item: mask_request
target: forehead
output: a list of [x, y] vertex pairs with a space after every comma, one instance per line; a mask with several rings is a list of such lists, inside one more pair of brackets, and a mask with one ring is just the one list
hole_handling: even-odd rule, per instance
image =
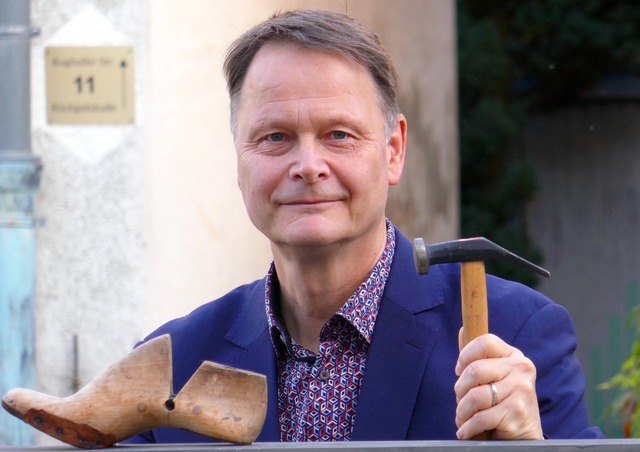
[[377, 98], [377, 90], [371, 74], [361, 65], [349, 57], [341, 54], [327, 51], [304, 48], [290, 43], [267, 43], [257, 52], [250, 65], [243, 85], [241, 97], [247, 102], [258, 101], [283, 101], [304, 98], [326, 99], [344, 97]]

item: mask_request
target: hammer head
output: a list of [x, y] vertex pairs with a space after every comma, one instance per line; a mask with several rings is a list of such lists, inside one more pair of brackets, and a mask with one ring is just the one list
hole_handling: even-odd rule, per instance
[[545, 277], [549, 277], [550, 273], [544, 269], [503, 248], [483, 237], [476, 238], [464, 239], [429, 245], [421, 238], [414, 239], [414, 259], [417, 270], [419, 274], [423, 274], [428, 273], [430, 265], [444, 263], [448, 263], [482, 261], [494, 259], [503, 260], [508, 260], [523, 266]]

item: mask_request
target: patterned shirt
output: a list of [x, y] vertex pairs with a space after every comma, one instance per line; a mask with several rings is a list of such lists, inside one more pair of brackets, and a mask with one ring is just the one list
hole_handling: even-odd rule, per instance
[[271, 335], [277, 358], [279, 423], [282, 441], [348, 441], [351, 437], [357, 405], [367, 357], [382, 296], [390, 268], [395, 248], [395, 233], [393, 225], [387, 219], [387, 239], [384, 251], [368, 276], [346, 302], [327, 322], [321, 330], [319, 352], [315, 353], [297, 344], [289, 335], [281, 319], [279, 308], [277, 276], [273, 263], [266, 278], [265, 304]]

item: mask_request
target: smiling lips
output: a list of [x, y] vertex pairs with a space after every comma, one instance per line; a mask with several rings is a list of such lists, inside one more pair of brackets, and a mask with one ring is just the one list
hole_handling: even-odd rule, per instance
[[322, 204], [331, 203], [336, 201], [336, 199], [320, 199], [316, 200], [295, 200], [289, 201], [282, 203], [285, 205], [311, 205]]
[[285, 202], [279, 204], [284, 207], [317, 208], [327, 206], [336, 202], [337, 202], [337, 199], [325, 199], [321, 200], [294, 200]]
[[337, 202], [344, 199], [343, 195], [320, 193], [301, 193], [295, 194], [296, 193], [286, 195], [280, 198], [276, 196], [275, 202], [282, 206], [310, 206], [310, 207], [333, 203]]

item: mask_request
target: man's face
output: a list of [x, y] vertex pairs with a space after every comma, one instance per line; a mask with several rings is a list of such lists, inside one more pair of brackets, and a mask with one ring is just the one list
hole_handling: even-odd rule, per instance
[[376, 238], [383, 228], [388, 186], [398, 182], [402, 171], [406, 130], [404, 118], [400, 116], [391, 137], [386, 136], [384, 120], [374, 82], [367, 70], [350, 59], [337, 54], [300, 48], [289, 44], [267, 44], [259, 50], [251, 64], [243, 84], [237, 119], [236, 143], [238, 163], [238, 181], [248, 213], [254, 225], [278, 247], [308, 248]]

